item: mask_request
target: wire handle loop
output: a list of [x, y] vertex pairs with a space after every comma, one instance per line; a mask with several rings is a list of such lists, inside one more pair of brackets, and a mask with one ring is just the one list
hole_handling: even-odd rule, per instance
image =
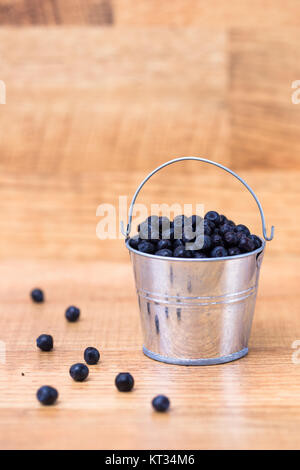
[[271, 241], [274, 236], [274, 226], [271, 227], [271, 232], [269, 237], [267, 236], [265, 219], [262, 207], [256, 195], [249, 185], [238, 175], [234, 172], [228, 168], [219, 163], [206, 159], [198, 157], [188, 156], [190, 157], [182, 157], [170, 160], [161, 165], [148, 174], [145, 179], [141, 182], [136, 191], [132, 199], [129, 210], [129, 218], [127, 227], [125, 232], [124, 228], [124, 224], [121, 220], [121, 231], [124, 236], [128, 238], [130, 234], [132, 222], [132, 216], [135, 202], [142, 188], [149, 179], [156, 173], [162, 169], [174, 163], [187, 160], [204, 162], [220, 168], [229, 173], [239, 180], [247, 189], [253, 197], [259, 209], [261, 217], [262, 227], [263, 236], [266, 241]]

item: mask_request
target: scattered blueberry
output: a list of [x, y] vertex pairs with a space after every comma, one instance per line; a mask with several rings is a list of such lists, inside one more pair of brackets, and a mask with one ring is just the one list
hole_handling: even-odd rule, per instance
[[157, 395], [152, 401], [152, 405], [155, 410], [159, 412], [165, 412], [169, 409], [170, 403], [169, 399], [166, 396], [162, 395]]
[[131, 391], [134, 385], [134, 380], [131, 374], [129, 373], [120, 373], [116, 376], [115, 380], [115, 384], [118, 390], [122, 392], [127, 392]]
[[38, 401], [44, 405], [48, 405], [46, 406], [52, 405], [55, 403], [58, 397], [58, 393], [56, 389], [50, 386], [41, 386], [37, 392], [37, 397]]
[[87, 364], [89, 365], [93, 365], [97, 364], [100, 358], [100, 354], [98, 350], [96, 348], [92, 347], [89, 347], [85, 349], [84, 354], [84, 358]]
[[52, 350], [53, 348], [53, 338], [51, 335], [43, 334], [39, 336], [36, 341], [37, 347], [41, 349], [43, 351], [48, 352]]
[[68, 321], [71, 322], [76, 322], [78, 319], [80, 315], [80, 309], [74, 306], [70, 306], [66, 309], [65, 314], [65, 315]]
[[69, 371], [69, 372], [71, 376], [75, 381], [80, 382], [84, 381], [88, 376], [89, 374], [89, 370], [87, 366], [85, 364], [81, 363], [77, 363], [73, 365], [72, 365]]
[[210, 253], [210, 257], [214, 258], [219, 257], [224, 257], [228, 255], [227, 250], [222, 246], [217, 246], [213, 248], [213, 249]]
[[44, 294], [42, 290], [38, 288], [36, 288], [31, 291], [31, 297], [33, 301], [37, 303], [41, 303], [44, 302]]

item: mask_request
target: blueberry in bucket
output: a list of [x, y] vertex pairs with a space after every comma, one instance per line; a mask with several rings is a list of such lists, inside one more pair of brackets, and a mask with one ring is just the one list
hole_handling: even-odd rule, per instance
[[250, 234], [248, 227], [242, 224], [236, 224], [224, 215], [214, 211], [210, 211], [205, 214], [205, 219], [195, 215], [188, 218], [184, 215], [176, 216], [172, 222], [165, 217], [152, 216], [145, 220], [139, 227], [139, 234], [129, 240], [129, 245], [133, 248], [143, 253], [166, 257], [181, 258], [216, 258], [230, 256], [230, 257], [252, 252], [262, 246], [261, 239], [254, 234]]
[[138, 245], [138, 250], [141, 252], [149, 254], [153, 254], [155, 250], [155, 248], [154, 244], [146, 240], [142, 240]]
[[213, 258], [224, 257], [228, 255], [228, 253], [226, 249], [222, 246], [217, 246], [213, 248], [213, 249], [210, 253], [210, 257]]

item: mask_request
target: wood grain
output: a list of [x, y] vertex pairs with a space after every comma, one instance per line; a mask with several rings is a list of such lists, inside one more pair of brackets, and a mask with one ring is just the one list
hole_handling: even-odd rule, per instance
[[208, 3], [204, 0], [154, 0], [150, 1], [144, 0], [137, 2], [133, 0], [42, 0], [0, 0], [0, 24], [18, 25], [22, 26], [35, 25], [97, 25], [110, 24], [139, 26], [158, 25], [187, 26], [192, 25], [204, 27], [222, 28], [272, 28], [286, 26], [299, 26], [299, 3], [295, 0], [282, 0], [268, 1], [253, 0], [224, 2], [220, 0], [213, 0]]
[[[292, 343], [300, 337], [298, 317], [299, 297], [296, 287], [299, 283], [298, 259], [277, 259], [267, 253], [264, 262], [249, 357], [223, 366], [187, 367], [165, 365], [147, 359], [142, 353], [137, 301], [135, 297], [133, 275], [129, 262], [87, 262], [28, 261], [2, 262], [0, 266], [1, 283], [0, 290], [0, 322], [1, 340], [6, 343], [6, 364], [0, 364], [0, 448], [110, 448], [191, 449], [300, 448], [299, 433], [300, 429], [299, 406], [300, 366], [292, 363]], [[101, 363], [90, 367], [90, 378], [85, 384], [74, 383], [68, 375], [69, 365], [81, 360], [84, 348], [90, 345], [98, 346], [101, 352]], [[50, 384], [58, 388], [60, 395], [58, 404], [50, 409], [40, 407], [35, 397], [36, 389], [43, 384]], [[118, 393], [113, 385], [117, 372], [129, 370], [134, 375], [136, 383], [134, 391], [129, 394]], [[150, 403], [156, 393], [165, 393], [170, 397], [172, 406], [169, 414], [163, 416], [153, 413]], [[41, 332], [54, 334], [55, 348], [51, 353], [38, 352], [33, 341]], [[70, 303], [74, 303], [82, 308], [82, 319], [76, 324], [67, 324], [64, 318], [64, 309]], [[27, 295], [33, 285], [41, 285], [45, 290], [47, 301], [44, 305], [33, 305]], [[284, 276], [274, 275], [280, 269]]]
[[[292, 362], [293, 342], [299, 339], [299, 225], [297, 217], [300, 202], [299, 131], [300, 105], [291, 104], [291, 83], [299, 78], [299, 1], [200, 1], [63, 0], [0, 0], [0, 80], [6, 81], [7, 105], [0, 105], [0, 339], [6, 346], [6, 363], [0, 363], [0, 449], [129, 448], [236, 449], [299, 449], [300, 416], [299, 411], [300, 366]], [[96, 208], [102, 202], [117, 205], [119, 195], [131, 196], [148, 171], [171, 157], [194, 154], [218, 161], [237, 171], [257, 193], [265, 212], [268, 228], [275, 224], [275, 240], [267, 246], [248, 358], [223, 366], [191, 368], [162, 365], [145, 358], [141, 351], [142, 342], [132, 272], [123, 239], [98, 241]], [[189, 163], [167, 169], [146, 185], [139, 200], [147, 204], [169, 202], [204, 203], [206, 209], [217, 209], [261, 234], [258, 207], [238, 182], [216, 169]], [[75, 385], [68, 376], [69, 365], [82, 359], [83, 348], [90, 345], [99, 346], [102, 363], [92, 368], [89, 381]], [[59, 388], [59, 404], [51, 409], [41, 408], [34, 397], [37, 387], [47, 383]], [[132, 394], [121, 395], [114, 388], [114, 377], [121, 370], [131, 371], [137, 384]], [[167, 393], [173, 406], [166, 416], [154, 414], [149, 402], [156, 393]], [[48, 332], [54, 335], [55, 349], [48, 355], [35, 350], [35, 337]], [[82, 320], [72, 326], [64, 321], [64, 308], [73, 303], [82, 308]], [[36, 285], [45, 289], [47, 302], [40, 306], [30, 303], [29, 292]]]

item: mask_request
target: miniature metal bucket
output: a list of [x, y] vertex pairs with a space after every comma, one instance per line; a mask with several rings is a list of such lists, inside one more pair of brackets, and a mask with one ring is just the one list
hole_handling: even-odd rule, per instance
[[[262, 240], [262, 247], [252, 252], [232, 257], [200, 259], [162, 257], [146, 254], [135, 250], [130, 246], [128, 237], [125, 243], [130, 252], [134, 273], [144, 339], [143, 352], [150, 358], [167, 363], [182, 365], [202, 365], [221, 364], [241, 358], [248, 353], [248, 345], [255, 305], [260, 270], [266, 242]], [[131, 209], [141, 188], [150, 177], [161, 168], [175, 162], [188, 159], [203, 161], [221, 167], [239, 179], [253, 195], [261, 212], [264, 238], [270, 241], [273, 237], [274, 227], [269, 238], [266, 235], [265, 220], [259, 201], [249, 186], [238, 176], [230, 170], [214, 162], [194, 157], [184, 157], [166, 163], [152, 172], [140, 185], [133, 199]], [[126, 236], [131, 232], [132, 210], [130, 210]]]

